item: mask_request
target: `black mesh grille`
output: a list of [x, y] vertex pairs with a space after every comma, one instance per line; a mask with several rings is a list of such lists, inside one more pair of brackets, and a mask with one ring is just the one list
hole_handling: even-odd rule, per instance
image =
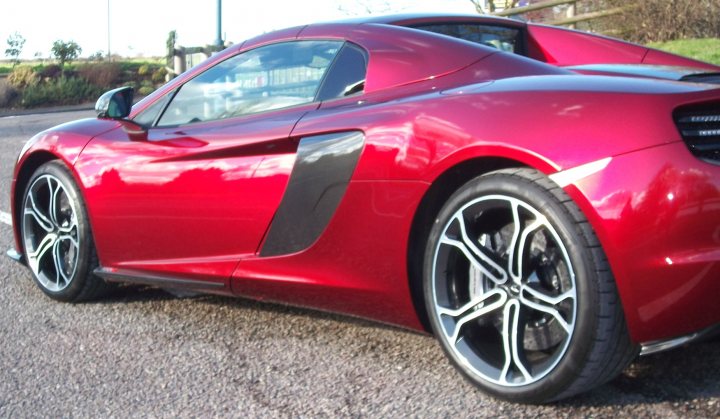
[[716, 164], [720, 164], [720, 104], [714, 104], [707, 106], [688, 108], [682, 108], [676, 111], [674, 117], [677, 126], [685, 142], [693, 155], [699, 158]]

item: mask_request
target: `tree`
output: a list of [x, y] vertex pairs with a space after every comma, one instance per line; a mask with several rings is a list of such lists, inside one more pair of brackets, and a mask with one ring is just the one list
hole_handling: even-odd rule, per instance
[[93, 54], [92, 54], [87, 58], [91, 61], [103, 61], [103, 60], [105, 56], [104, 52], [101, 50], [99, 50]]
[[8, 48], [5, 51], [5, 55], [13, 60], [13, 67], [19, 63], [19, 57], [26, 41], [24, 37], [17, 32], [13, 33], [7, 39]]
[[65, 63], [69, 63], [74, 60], [78, 58], [82, 51], [81, 47], [77, 43], [73, 41], [66, 42], [61, 40], [56, 40], [53, 44], [51, 51], [53, 56], [58, 60], [61, 68], [63, 68]]
[[173, 64], [175, 53], [175, 45], [177, 41], [177, 35], [176, 30], [169, 31], [168, 37], [166, 42], [167, 50], [167, 66], [173, 66]]

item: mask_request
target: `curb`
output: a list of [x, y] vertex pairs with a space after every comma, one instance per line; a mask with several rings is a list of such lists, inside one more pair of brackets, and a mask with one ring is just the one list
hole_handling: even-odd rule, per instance
[[64, 106], [29, 109], [16, 109], [0, 110], [0, 118], [14, 116], [21, 116], [39, 114], [43, 114], [63, 112], [68, 112], [94, 109], [94, 103], [84, 103], [84, 104]]
[[[75, 105], [57, 106], [40, 108], [26, 109], [0, 109], [0, 118], [15, 116], [22, 116], [38, 114], [43, 114], [89, 110], [94, 110], [96, 101], [88, 102], [81, 104]], [[134, 98], [133, 103], [134, 104], [145, 98], [147, 96], [138, 96]]]

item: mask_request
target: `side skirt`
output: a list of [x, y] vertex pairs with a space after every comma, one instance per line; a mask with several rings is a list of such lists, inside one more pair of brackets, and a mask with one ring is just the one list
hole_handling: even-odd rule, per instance
[[169, 276], [159, 275], [149, 275], [141, 272], [130, 270], [123, 270], [103, 268], [98, 268], [94, 270], [94, 274], [109, 282], [133, 283], [173, 289], [188, 289], [216, 294], [224, 294], [231, 295], [226, 283], [222, 282], [205, 281], [177, 278]]

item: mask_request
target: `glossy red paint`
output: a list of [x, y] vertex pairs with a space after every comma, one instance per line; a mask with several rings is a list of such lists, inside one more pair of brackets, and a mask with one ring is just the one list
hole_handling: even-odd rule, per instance
[[561, 28], [539, 25], [527, 25], [530, 57], [552, 64], [567, 66], [568, 65], [603, 63], [632, 64], [641, 63], [648, 49], [642, 46], [623, 42], [590, 34], [579, 34]]
[[254, 115], [229, 121], [217, 121], [172, 128], [151, 130], [147, 141], [133, 141], [124, 129], [119, 128], [97, 136], [86, 148], [74, 167], [83, 185], [101, 263], [104, 267], [140, 270], [156, 273], [181, 273], [194, 279], [218, 282], [227, 281], [239, 259], [254, 254], [280, 201], [293, 165], [296, 142], [289, 137], [291, 128], [303, 114], [318, 106], [312, 104], [264, 115]]
[[376, 91], [414, 83], [443, 76], [464, 68], [496, 52], [491, 48], [469, 44], [461, 44], [450, 38], [427, 32], [421, 32], [403, 27], [375, 24], [360, 24], [348, 26], [335, 24], [324, 25], [320, 24], [307, 27], [300, 34], [301, 38], [314, 39], [324, 39], [342, 36], [369, 51], [369, 57], [365, 87], [365, 93], [372, 93]]
[[650, 48], [649, 47], [647, 53], [643, 59], [642, 64], [655, 65], [683, 66], [699, 68], [703, 69], [709, 72], [720, 72], [720, 66], [702, 62], [662, 51]]
[[470, 15], [446, 16], [439, 17], [435, 15], [409, 14], [396, 16], [382, 16], [370, 18], [363, 21], [368, 22], [406, 26], [458, 22], [517, 29], [521, 31], [526, 44], [526, 53], [528, 57], [550, 64], [563, 66], [606, 63], [619, 64], [646, 64], [694, 67], [704, 69], [710, 72], [720, 72], [719, 66], [612, 38], [590, 33], [581, 32], [564, 28], [523, 22], [517, 20], [487, 16]]
[[[462, 162], [483, 157], [500, 157], [536, 168], [548, 174], [611, 156], [622, 156], [635, 150], [652, 149], [661, 144], [674, 143], [674, 151], [662, 155], [666, 159], [679, 153], [710, 175], [717, 167], [695, 160], [681, 141], [670, 115], [679, 104], [679, 94], [685, 93], [684, 101], [717, 97], [717, 92], [698, 86], [616, 78], [553, 75], [542, 77], [507, 79], [415, 98], [403, 103], [347, 106], [339, 113], [335, 110], [313, 113], [302, 120], [294, 132], [298, 136], [324, 129], [339, 130], [360, 127], [366, 132], [366, 150], [353, 178], [371, 181], [420, 179], [430, 184], [441, 174]], [[681, 278], [671, 268], [664, 274], [676, 280], [661, 285], [648, 283], [653, 276], [642, 277], [646, 260], [631, 252], [617, 252], [627, 243], [642, 240], [636, 234], [645, 234], [652, 229], [639, 232], [630, 219], [619, 229], [607, 234], [603, 227], [612, 222], [595, 213], [595, 203], [583, 208], [593, 223], [608, 253], [618, 282], [633, 336], [640, 342], [683, 334], [720, 321], [720, 313], [714, 316], [698, 315], [708, 320], [692, 322], [679, 317], [665, 327], [668, 320], [640, 314], [635, 308], [651, 305], [653, 301], [674, 294]], [[716, 272], [707, 259], [717, 256], [717, 251], [702, 251], [701, 262], [694, 267], [710, 270], [691, 297], [700, 299], [703, 290], [715, 287], [712, 277]], [[632, 168], [644, 166], [633, 163], [622, 167], [608, 188], [616, 187]], [[693, 222], [720, 221], [716, 210], [700, 213]], [[683, 240], [689, 246], [677, 251], [693, 259], [693, 240]], [[357, 235], [345, 235], [339, 247], [351, 246]], [[677, 241], [658, 232], [651, 242]], [[522, 118], [518, 118], [512, 108], [523, 103]], [[643, 257], [657, 259], [657, 253], [651, 247]], [[719, 199], [718, 190], [709, 190], [709, 200]], [[714, 291], [704, 304], [713, 304], [718, 295]], [[652, 212], [652, 200], [647, 200], [645, 212]], [[649, 180], [639, 191], [650, 189], [653, 180]], [[653, 293], [644, 293], [636, 289], [652, 287]], [[630, 272], [623, 271], [625, 264], [634, 265]], [[642, 159], [645, 152], [630, 153]], [[606, 121], [613, 121], [613, 129], [609, 129]], [[644, 214], [646, 221], [657, 220]], [[586, 199], [582, 193], [576, 200]], [[467, 113], [471, 108], [478, 113]]]
[[[60, 159], [74, 172], [86, 203], [102, 268], [116, 272], [131, 271], [223, 285], [217, 291], [353, 314], [416, 329], [423, 328], [410, 293], [417, 278], [409, 278], [408, 257], [413, 220], [430, 186], [460, 165], [500, 161], [505, 165], [532, 167], [548, 175], [610, 157], [610, 164], [603, 170], [564, 186], [596, 230], [613, 270], [633, 340], [640, 342], [676, 337], [720, 322], [718, 275], [720, 271], [720, 167], [696, 159], [689, 153], [672, 119], [673, 109], [691, 103], [720, 102], [720, 90], [709, 85], [581, 75], [547, 64], [620, 63], [689, 63], [682, 59], [606, 38], [515, 22], [506, 25], [527, 30], [530, 59], [462, 41], [398, 26], [422, 22], [472, 20], [500, 25], [505, 20], [467, 17], [404, 16], [313, 25], [267, 34], [231, 48], [182, 75], [135, 106], [131, 117], [198, 74], [230, 56], [273, 42], [313, 39], [345, 39], [367, 50], [369, 59], [364, 94], [223, 120], [163, 128], [151, 127], [145, 136], [131, 135], [121, 122], [94, 119], [60, 127], [35, 136], [16, 167], [15, 199], [39, 155]], [[283, 197], [296, 160], [299, 141], [303, 138], [347, 131], [361, 131], [365, 137], [364, 148], [344, 196], [326, 228], [313, 245], [297, 253], [266, 258], [258, 255], [268, 228]], [[22, 250], [19, 233], [16, 226], [16, 249]], [[17, 227], [18, 203], [12, 204]], [[715, 66], [693, 63], [708, 70]]]
[[587, 64], [602, 64], [606, 63], [621, 64], [646, 64], [683, 66], [701, 68], [711, 72], [720, 71], [720, 67], [704, 62], [615, 39], [593, 34], [580, 32], [562, 28], [535, 24], [527, 24], [528, 50], [529, 57], [551, 64], [565, 66]]
[[681, 141], [615, 157], [602, 173], [587, 177], [567, 190], [591, 218], [593, 226], [600, 237], [616, 278], [622, 297], [632, 336], [636, 341], [645, 342], [663, 337], [685, 335], [720, 322], [720, 310], [716, 307], [720, 295], [720, 255], [720, 167], [706, 163], [698, 163]]
[[233, 276], [233, 291], [245, 296], [352, 314], [414, 329], [422, 328], [409, 297], [410, 291], [407, 279], [406, 244], [415, 209], [414, 203], [418, 202], [428, 187], [427, 183], [414, 181], [372, 182], [358, 180], [351, 183], [339, 208], [324, 233], [315, 244], [305, 251], [285, 256], [264, 258], [252, 257], [242, 260]]
[[[552, 75], [548, 76], [517, 77], [416, 96], [402, 101], [373, 103], [371, 95], [368, 102], [313, 112], [300, 121], [292, 135], [301, 136], [323, 131], [340, 131], [358, 127], [366, 133], [366, 150], [353, 178], [365, 180], [422, 180], [431, 183], [442, 173], [457, 164], [473, 157], [492, 156], [511, 159], [549, 173], [577, 166], [584, 163], [671, 141], [678, 141], [678, 135], [672, 119], [666, 117], [678, 103], [677, 94], [694, 94], [701, 98], [718, 94], [700, 85], [676, 84], [659, 84], [655, 81], [605, 77]], [[623, 134], [607, 129], [607, 121], [611, 121]], [[518, 113], [517, 106], [522, 102], [522, 111]], [[625, 103], [627, 107], [618, 107], [616, 103]], [[653, 121], [641, 125], [636, 121]], [[567, 144], [577, 145], [568, 149]]]
[[[37, 134], [26, 143], [21, 152], [13, 172], [11, 195], [11, 208], [13, 220], [18, 220], [20, 216], [19, 209], [21, 202], [20, 196], [24, 193], [30, 173], [23, 172], [23, 167], [31, 167], [37, 163], [55, 159], [62, 160], [68, 167], [72, 167], [83, 149], [93, 136], [110, 130], [118, 126], [117, 122], [109, 120], [85, 119], [60, 125]], [[23, 249], [15, 227], [15, 243], [16, 249]], [[14, 227], [19, 223], [15, 222]]]

